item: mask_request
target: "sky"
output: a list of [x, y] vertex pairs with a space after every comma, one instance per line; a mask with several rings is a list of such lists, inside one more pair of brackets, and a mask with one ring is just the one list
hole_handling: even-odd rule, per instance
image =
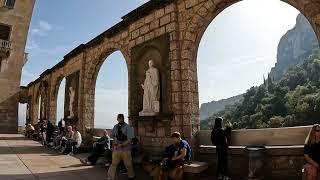
[[[267, 74], [276, 61], [276, 55], [277, 45], [281, 37], [294, 26], [296, 17], [299, 12], [291, 6], [279, 0], [245, 0], [231, 6], [219, 14], [211, 23], [201, 40], [197, 60], [198, 65], [199, 91], [200, 103], [226, 98], [243, 93], [250, 87], [263, 83], [263, 75]], [[21, 85], [25, 85], [34, 80], [45, 70], [53, 66], [63, 59], [63, 56], [82, 43], [85, 43], [120, 21], [122, 16], [146, 2], [145, 0], [94, 1], [82, 0], [56, 0], [54, 1], [37, 1], [35, 7], [29, 31], [26, 50], [29, 54], [29, 60], [23, 69]], [[117, 113], [123, 113], [127, 115], [128, 105], [128, 77], [126, 64], [121, 52], [115, 52], [107, 58], [100, 70], [96, 84], [95, 111], [95, 127], [104, 128], [109, 128], [116, 122], [115, 117]], [[57, 119], [63, 116], [64, 82], [62, 82], [58, 94], [58, 112]], [[19, 112], [19, 119], [25, 118], [25, 107], [21, 106]]]

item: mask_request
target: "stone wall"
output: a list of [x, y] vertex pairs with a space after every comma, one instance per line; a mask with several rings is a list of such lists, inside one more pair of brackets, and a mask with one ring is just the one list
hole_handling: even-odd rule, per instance
[[[56, 119], [56, 98], [59, 85], [62, 78], [77, 71], [80, 72], [78, 93], [79, 125], [84, 136], [92, 136], [92, 130], [94, 126], [94, 110], [95, 90], [96, 80], [101, 66], [107, 57], [112, 53], [119, 50], [125, 58], [128, 67], [129, 79], [128, 85], [129, 91], [129, 123], [134, 126], [136, 135], [140, 137], [145, 152], [158, 154], [162, 151], [163, 147], [170, 143], [169, 137], [172, 132], [177, 131], [181, 132], [184, 138], [190, 139], [192, 145], [196, 146], [196, 141], [193, 137], [199, 130], [199, 109], [197, 67], [197, 52], [200, 41], [204, 32], [212, 20], [222, 11], [229, 6], [237, 2], [234, 0], [151, 0], [123, 17], [121, 22], [112, 27], [87, 43], [81, 45], [66, 55], [62, 61], [52, 68], [45, 72], [36, 80], [28, 85], [31, 100], [33, 123], [37, 113], [37, 101], [39, 88], [42, 81], [48, 81], [49, 87], [49, 100], [50, 104], [46, 111], [51, 119]], [[137, 116], [136, 112], [141, 106], [134, 96], [143, 96], [140, 94], [136, 94], [131, 92], [141, 92], [133, 81], [131, 76], [136, 72], [136, 58], [133, 58], [134, 49], [140, 46], [148, 46], [153, 43], [156, 44], [157, 39], [162, 36], [168, 36], [165, 44], [168, 50], [167, 54], [162, 55], [168, 63], [167, 70], [168, 74], [167, 91], [170, 94], [162, 98], [162, 102], [167, 103], [167, 112], [152, 118], [142, 118]], [[319, 3], [311, 0], [290, 0], [285, 1], [301, 11], [309, 20], [313, 26], [318, 37], [319, 37], [320, 12]]]
[[[11, 27], [10, 38], [11, 46], [8, 57], [0, 57], [0, 125], [0, 133], [16, 133], [18, 129], [18, 111], [19, 95], [20, 87], [21, 71], [23, 66], [25, 62], [25, 47], [29, 26], [30, 21], [33, 9], [35, 0], [16, 1], [15, 5], [13, 9], [9, 9], [4, 7], [4, 0], [0, 0], [0, 24], [9, 26]], [[0, 47], [0, 51], [2, 50]]]

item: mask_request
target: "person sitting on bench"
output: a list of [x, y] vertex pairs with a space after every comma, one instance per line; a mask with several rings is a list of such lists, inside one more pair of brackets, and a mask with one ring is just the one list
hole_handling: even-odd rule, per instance
[[93, 148], [92, 152], [88, 157], [87, 159], [80, 159], [81, 163], [85, 165], [94, 165], [97, 161], [101, 155], [102, 154], [104, 153], [107, 148], [108, 150], [109, 140], [109, 136], [107, 130], [103, 130], [102, 135], [103, 136], [99, 139], [93, 144]]
[[186, 140], [182, 140], [179, 132], [174, 132], [171, 136], [174, 143], [170, 146], [166, 148], [166, 154], [164, 160], [161, 164], [163, 170], [166, 171], [170, 171], [180, 167], [184, 165], [182, 164], [188, 163], [190, 162], [191, 156], [191, 149], [189, 144]]
[[63, 154], [73, 155], [75, 149], [80, 147], [81, 143], [82, 143], [82, 139], [81, 134], [78, 130], [78, 129], [75, 125], [73, 128], [74, 133], [73, 138], [67, 141], [65, 150], [64, 150]]
[[28, 123], [26, 127], [26, 137], [28, 138], [32, 138], [35, 131], [34, 125], [33, 127], [31, 123]]
[[69, 126], [68, 125], [66, 134], [67, 135], [63, 136], [62, 137], [59, 144], [61, 144], [55, 149], [59, 149], [61, 148], [60, 154], [61, 153], [63, 153], [66, 147], [67, 142], [71, 140], [72, 138], [73, 140], [74, 133], [72, 129], [72, 126]]

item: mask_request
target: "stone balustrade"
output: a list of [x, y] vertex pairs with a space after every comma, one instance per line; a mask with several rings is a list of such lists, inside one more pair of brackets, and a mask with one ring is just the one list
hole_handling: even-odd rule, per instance
[[[280, 128], [257, 129], [232, 130], [231, 145], [229, 148], [229, 169], [231, 174], [236, 176], [245, 177], [247, 176], [248, 168], [248, 158], [246, 153], [244, 150], [246, 146], [255, 145], [261, 145], [267, 147], [266, 177], [274, 179], [301, 179], [301, 171], [304, 162], [303, 153], [304, 141], [311, 127], [312, 126], [304, 126], [300, 127]], [[210, 140], [211, 131], [208, 130], [198, 131], [197, 137], [196, 159], [202, 161], [208, 162], [211, 168], [216, 168], [216, 163], [215, 146], [213, 146]]]
[[11, 48], [11, 42], [9, 41], [0, 39], [0, 48], [9, 49]]

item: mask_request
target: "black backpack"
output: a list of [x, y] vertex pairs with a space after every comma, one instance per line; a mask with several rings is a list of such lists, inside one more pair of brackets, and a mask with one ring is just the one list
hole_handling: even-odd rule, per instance
[[126, 141], [127, 140], [127, 136], [123, 134], [122, 129], [123, 126], [119, 124], [118, 123], [117, 130], [117, 137], [116, 135], [117, 139], [117, 140], [122, 141]]

